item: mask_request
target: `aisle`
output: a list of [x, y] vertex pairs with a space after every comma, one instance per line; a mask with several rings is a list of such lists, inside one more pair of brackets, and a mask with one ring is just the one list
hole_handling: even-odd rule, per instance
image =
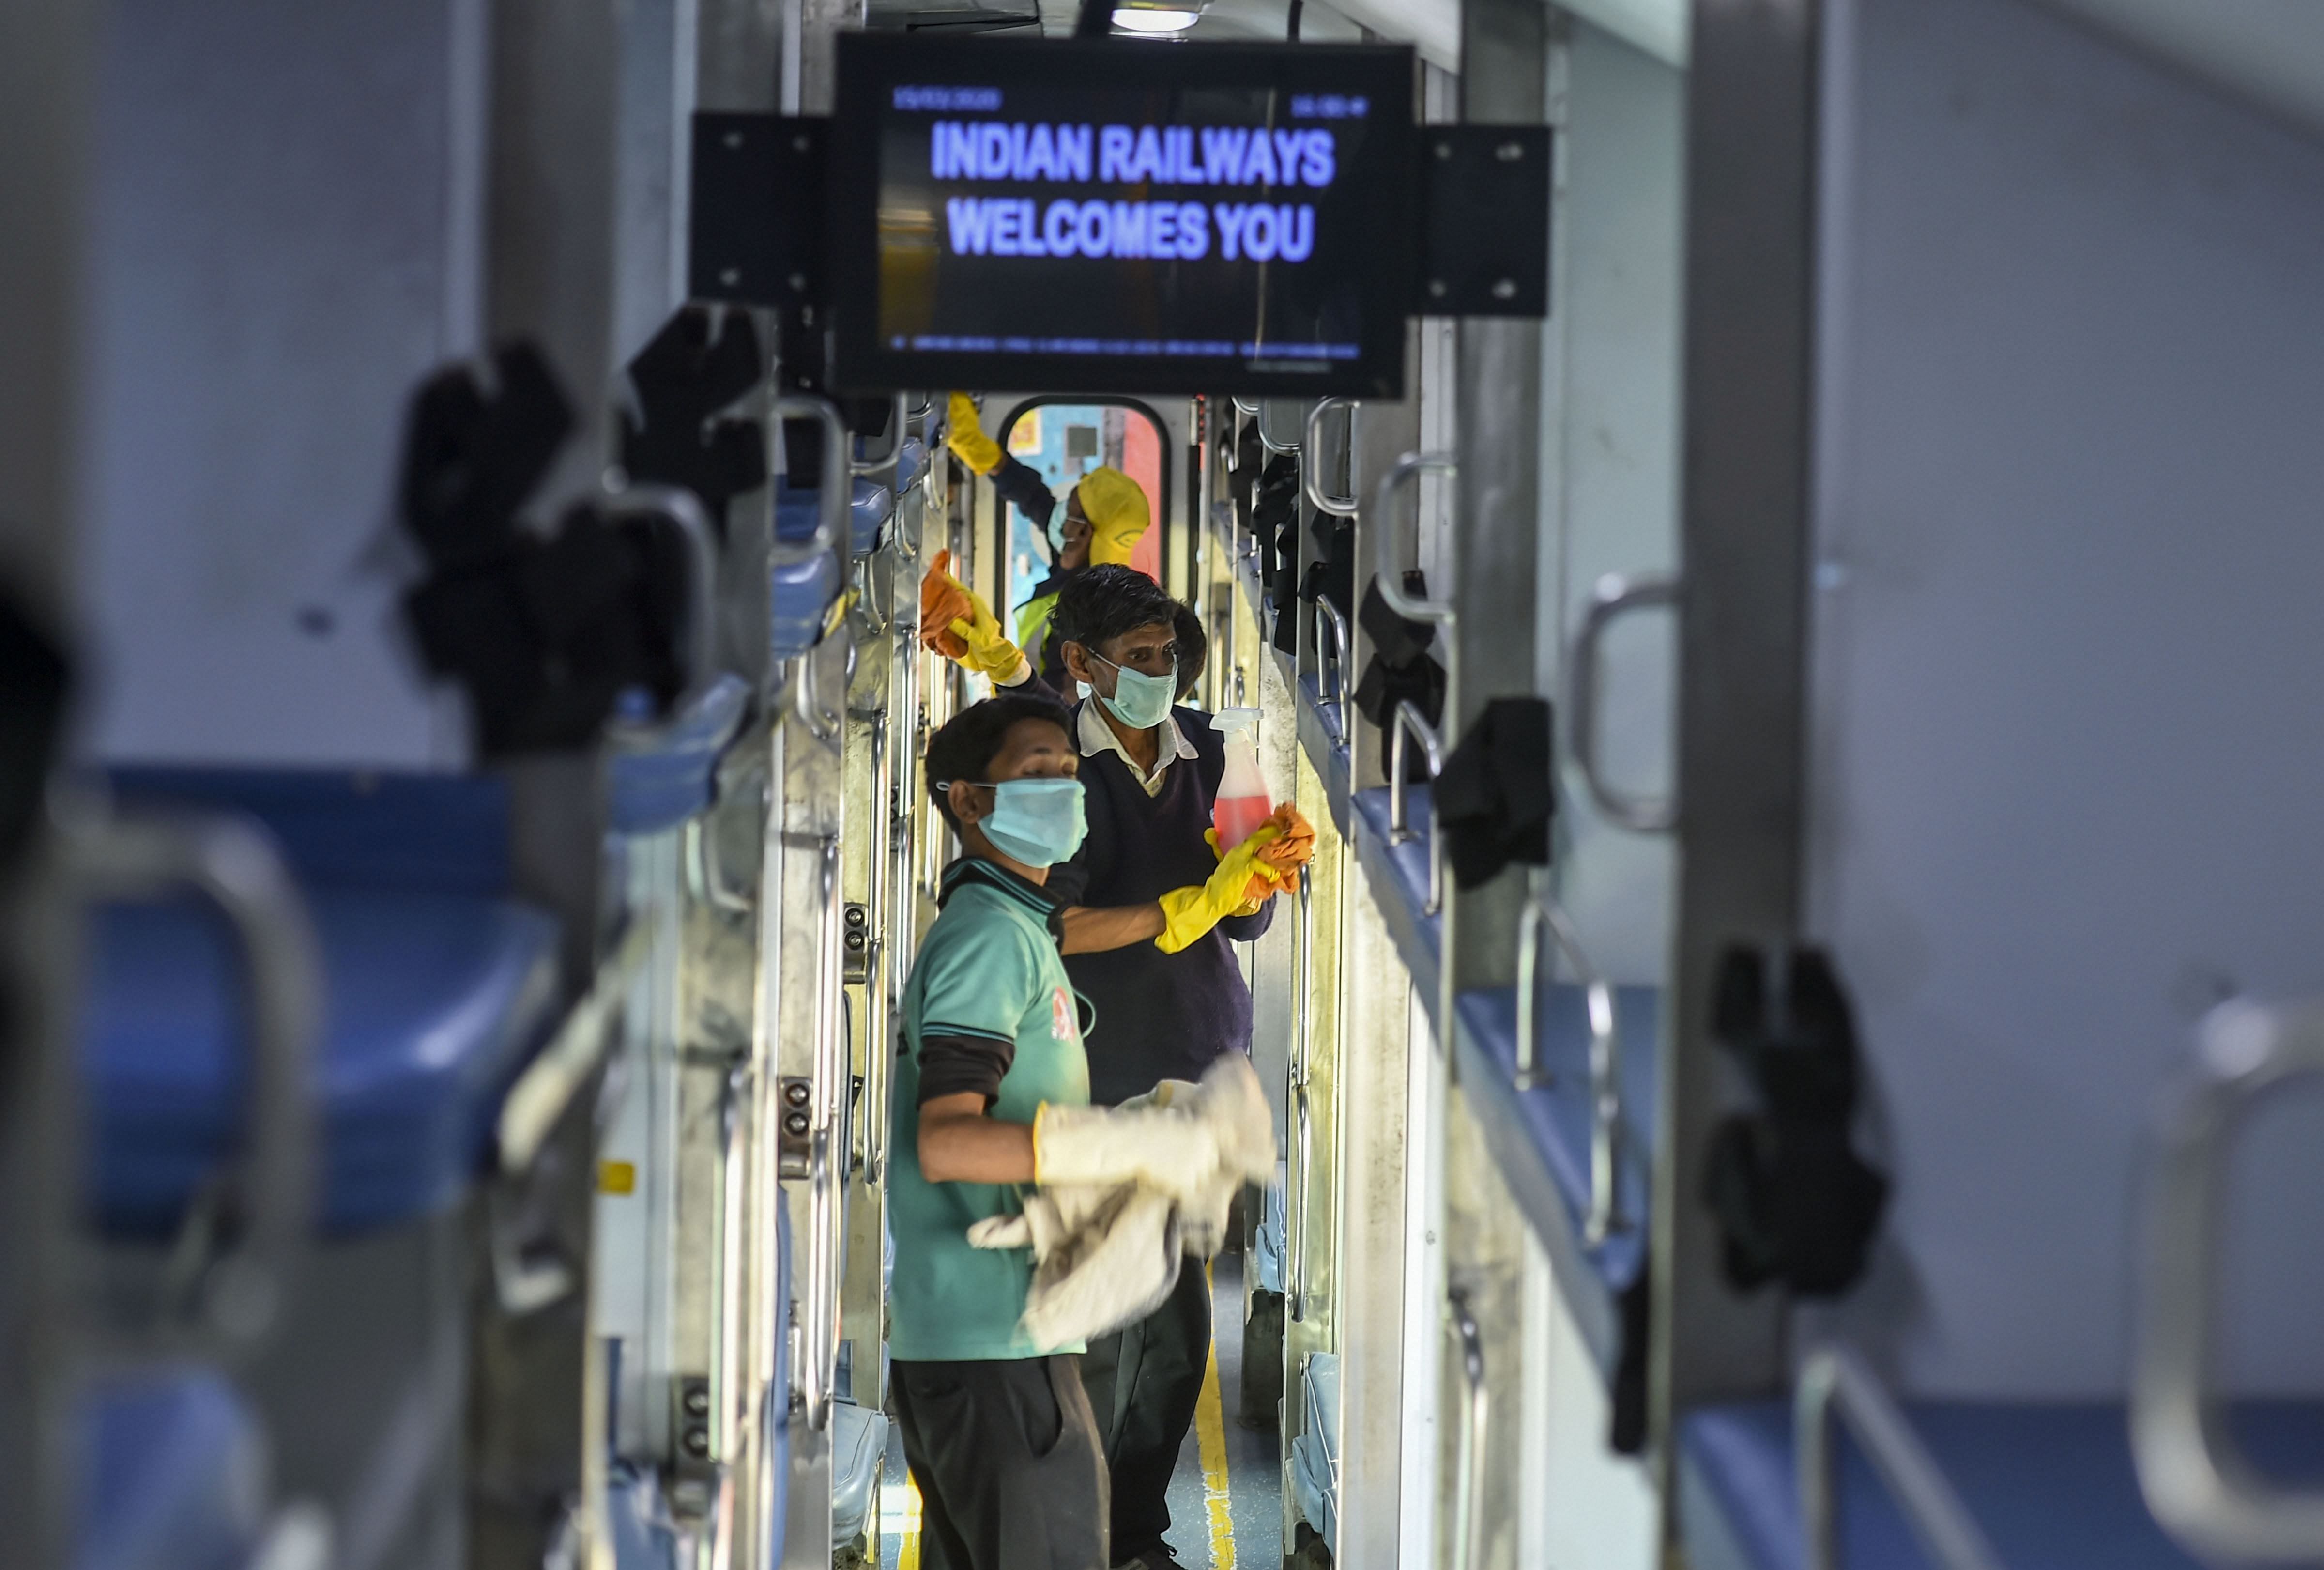
[[[1278, 1570], [1282, 1558], [1281, 1475], [1277, 1439], [1270, 1413], [1262, 1427], [1247, 1429], [1240, 1420], [1242, 1298], [1240, 1255], [1218, 1260], [1213, 1270], [1213, 1356], [1193, 1430], [1185, 1443], [1168, 1498], [1174, 1524], [1167, 1539], [1185, 1570]], [[880, 1564], [887, 1570], [921, 1570], [918, 1500], [907, 1475], [899, 1438], [891, 1436], [882, 1493]]]
[[1261, 1427], [1245, 1427], [1240, 1420], [1242, 1290], [1243, 1255], [1222, 1256], [1213, 1266], [1213, 1354], [1194, 1429], [1184, 1445], [1169, 1497], [1173, 1525], [1167, 1539], [1185, 1570], [1278, 1570], [1282, 1561], [1282, 1495], [1278, 1439], [1271, 1413], [1262, 1415]]

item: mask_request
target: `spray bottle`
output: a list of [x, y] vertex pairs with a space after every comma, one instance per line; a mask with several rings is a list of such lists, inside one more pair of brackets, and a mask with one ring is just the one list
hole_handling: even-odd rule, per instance
[[1225, 768], [1214, 804], [1213, 823], [1221, 852], [1231, 849], [1254, 832], [1273, 810], [1259, 768], [1256, 747], [1256, 733], [1261, 711], [1254, 707], [1226, 707], [1213, 715], [1213, 725], [1222, 736]]

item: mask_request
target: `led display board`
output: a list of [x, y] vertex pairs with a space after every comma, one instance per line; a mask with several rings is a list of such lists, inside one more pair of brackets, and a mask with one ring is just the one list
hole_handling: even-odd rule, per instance
[[1415, 265], [1413, 54], [1402, 47], [1138, 42], [1118, 40], [932, 40], [896, 34], [842, 34], [829, 166], [830, 296], [837, 380], [853, 390], [971, 385], [1079, 392], [1401, 395], [1406, 319]]

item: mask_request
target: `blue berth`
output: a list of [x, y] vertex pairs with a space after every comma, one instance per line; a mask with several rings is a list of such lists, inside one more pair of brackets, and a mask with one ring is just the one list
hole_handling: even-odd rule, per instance
[[1356, 853], [1390, 935], [1411, 975], [1414, 989], [1440, 1032], [1443, 1022], [1436, 1020], [1440, 919], [1426, 912], [1429, 879], [1428, 839], [1433, 820], [1431, 791], [1425, 785], [1411, 784], [1406, 789], [1406, 827], [1412, 837], [1400, 844], [1390, 844], [1390, 792], [1385, 786], [1356, 791], [1351, 800], [1351, 836]]
[[80, 1521], [74, 1570], [244, 1570], [256, 1551], [263, 1527], [267, 1470], [265, 1445], [254, 1418], [223, 1375], [195, 1367], [163, 1367], [108, 1378], [84, 1394]]
[[[2008, 1570], [2201, 1570], [2200, 1565], [2163, 1533], [2145, 1507], [2134, 1471], [2124, 1410], [2113, 1404], [1983, 1404], [1929, 1401], [1904, 1404], [1913, 1427]], [[1791, 1405], [1769, 1402], [1702, 1409], [1682, 1420], [1681, 1514], [1695, 1570], [1799, 1570], [1804, 1563]], [[1851, 1442], [1839, 1444], [1840, 1570], [1922, 1570], [1928, 1562], [1872, 1465]], [[2235, 1408], [2232, 1426], [2252, 1460], [2265, 1473], [2304, 1481], [2324, 1477], [2324, 1403], [2254, 1402]]]
[[1341, 705], [1335, 700], [1325, 700], [1321, 694], [1316, 676], [1310, 674], [1298, 677], [1296, 724], [1300, 742], [1325, 789], [1325, 797], [1333, 823], [1343, 837], [1350, 832], [1351, 762], [1347, 737], [1340, 733]]
[[671, 719], [638, 742], [617, 741], [609, 763], [609, 827], [622, 834], [644, 835], [675, 827], [711, 805], [716, 767], [748, 702], [749, 688], [739, 677], [722, 675]]
[[[226, 771], [128, 771], [115, 778], [122, 794], [247, 811], [275, 835], [298, 875], [313, 917], [326, 974], [325, 1025], [318, 1055], [322, 1227], [340, 1234], [392, 1224], [452, 1204], [486, 1153], [497, 1101], [549, 1027], [558, 997], [558, 926], [549, 916], [509, 897], [505, 790], [493, 780]], [[235, 956], [221, 928], [191, 903], [109, 907], [94, 922], [81, 1056], [88, 1077], [94, 1189], [100, 1222], [115, 1235], [165, 1236], [242, 1136], [247, 1069], [240, 1044]]]
[[1646, 1264], [1658, 1081], [1659, 987], [1621, 984], [1614, 989], [1622, 1105], [1621, 1144], [1616, 1190], [1626, 1225], [1593, 1246], [1584, 1237], [1591, 1197], [1591, 1037], [1584, 989], [1577, 984], [1544, 983], [1540, 988], [1536, 1040], [1538, 1083], [1524, 1091], [1516, 1085], [1517, 993], [1514, 987], [1464, 992], [1458, 1000], [1460, 1063], [1471, 1105], [1515, 1196], [1550, 1250], [1555, 1276], [1601, 1369], [1611, 1371], [1617, 1352], [1612, 1300], [1634, 1282]]

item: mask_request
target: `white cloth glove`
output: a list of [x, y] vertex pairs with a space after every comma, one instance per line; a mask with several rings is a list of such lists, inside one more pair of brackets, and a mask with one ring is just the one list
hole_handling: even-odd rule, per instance
[[[1167, 1080], [1155, 1092], [1112, 1110], [1045, 1107], [1037, 1125], [1037, 1165], [1050, 1179], [1024, 1196], [1021, 1214], [984, 1219], [969, 1228], [968, 1239], [980, 1249], [1030, 1248], [1036, 1263], [1021, 1327], [1040, 1346], [1071, 1345], [1144, 1318], [1168, 1296], [1184, 1255], [1208, 1259], [1224, 1243], [1231, 1201], [1245, 1183], [1272, 1176], [1276, 1151], [1272, 1115], [1255, 1072], [1240, 1054], [1230, 1054], [1213, 1064], [1199, 1085]], [[1065, 1131], [1065, 1160], [1112, 1170], [1093, 1181], [1060, 1181], [1043, 1131], [1052, 1112], [1074, 1113], [1056, 1125]], [[1103, 1149], [1103, 1130], [1134, 1130], [1130, 1149]], [[1168, 1182], [1150, 1182], [1142, 1174], [1156, 1161], [1163, 1162]]]
[[1214, 1061], [1197, 1086], [1167, 1081], [1151, 1095], [1112, 1109], [1043, 1104], [1034, 1124], [1036, 1183], [1041, 1187], [1138, 1183], [1181, 1202], [1209, 1196], [1222, 1179], [1231, 1187], [1272, 1173], [1275, 1156], [1272, 1120], [1255, 1072], [1241, 1053], [1230, 1053]]

